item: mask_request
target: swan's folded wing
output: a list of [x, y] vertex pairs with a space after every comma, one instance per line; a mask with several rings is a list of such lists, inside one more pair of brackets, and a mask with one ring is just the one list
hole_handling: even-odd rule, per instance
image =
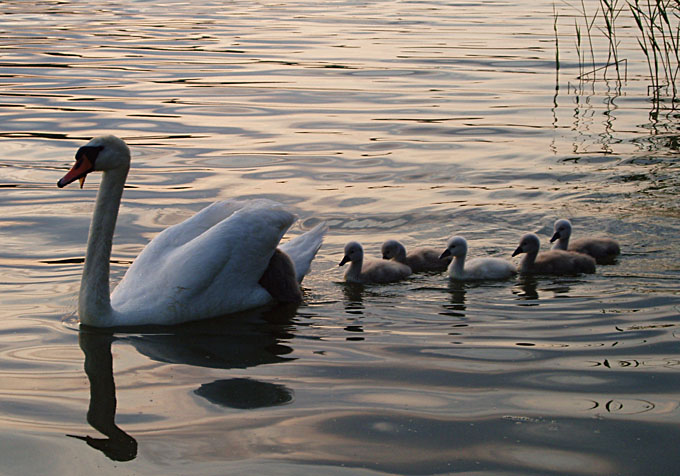
[[322, 244], [324, 236], [328, 229], [327, 223], [323, 222], [307, 232], [294, 238], [279, 247], [293, 260], [295, 268], [297, 281], [301, 282], [303, 278], [308, 272], [312, 261]]
[[[142, 260], [136, 260], [112, 295], [113, 308], [126, 313], [145, 308], [148, 312], [179, 316], [187, 313], [198, 314], [197, 318], [205, 318], [238, 311], [266, 303], [270, 297], [258, 282], [283, 234], [296, 219], [274, 202], [264, 201], [256, 201], [247, 203], [223, 220], [181, 245], [167, 248], [157, 247]], [[170, 323], [174, 318], [168, 318], [165, 322]]]
[[264, 199], [252, 200], [239, 200], [232, 199], [215, 202], [199, 211], [194, 215], [183, 221], [167, 228], [160, 233], [144, 248], [135, 261], [156, 260], [155, 254], [165, 254], [169, 249], [178, 247], [192, 240], [227, 218], [237, 211], [246, 207], [257, 207], [274, 208], [282, 206], [276, 202]]
[[211, 228], [227, 219], [237, 211], [246, 208], [260, 208], [281, 209], [281, 204], [270, 200], [260, 199], [256, 200], [226, 200], [215, 202], [184, 221], [166, 228], [151, 241], [146, 246], [135, 259], [127, 273], [140, 274], [145, 270], [155, 267], [169, 256], [172, 251], [184, 245], [205, 233]]

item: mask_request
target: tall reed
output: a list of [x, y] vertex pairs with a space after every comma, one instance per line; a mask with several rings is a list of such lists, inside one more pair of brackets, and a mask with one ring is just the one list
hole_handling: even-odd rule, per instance
[[651, 87], [652, 93], [656, 98], [660, 97], [663, 88], [668, 89], [674, 100], [678, 98], [678, 90], [676, 82], [680, 68], [680, 0], [646, 0], [646, 5], [637, 0], [632, 1], [628, 0], [628, 4], [639, 31], [638, 43], [646, 57], [652, 83]]
[[553, 22], [553, 26], [555, 37], [555, 63], [556, 73], [559, 74], [560, 67], [559, 46], [558, 22], [559, 16], [554, 3], [553, 4], [553, 16], [554, 20]]
[[[649, 91], [657, 105], [663, 96], [670, 96], [673, 103], [680, 100], [677, 82], [680, 71], [680, 0], [629, 0], [622, 6], [622, 0], [599, 0], [599, 4], [594, 12], [586, 11], [585, 0], [580, 0], [578, 7], [565, 0], [561, 2], [578, 12], [574, 20], [576, 51], [579, 68], [579, 79], [589, 79], [595, 82], [597, 71], [604, 70], [603, 79], [607, 79], [608, 68], [615, 68], [617, 81], [620, 85], [622, 79], [620, 66], [627, 62], [619, 56], [619, 42], [617, 26], [627, 11], [637, 27], [637, 42], [646, 60], [650, 82]], [[604, 66], [596, 67], [595, 51], [593, 45], [593, 29], [599, 30], [607, 41], [608, 47], [608, 56]], [[557, 46], [557, 25], [558, 13], [553, 3], [554, 25]], [[584, 40], [587, 40], [590, 56], [584, 49]], [[592, 69], [586, 70], [586, 62], [590, 63]], [[576, 18], [582, 18], [582, 26]]]
[[605, 79], [608, 68], [612, 64], [615, 68], [617, 81], [620, 85], [621, 79], [621, 74], [619, 65], [618, 50], [619, 42], [616, 35], [616, 23], [620, 14], [623, 9], [618, 4], [618, 0], [600, 0], [600, 6], [605, 24], [605, 28], [600, 28], [608, 41], [608, 55], [607, 62], [605, 66]]

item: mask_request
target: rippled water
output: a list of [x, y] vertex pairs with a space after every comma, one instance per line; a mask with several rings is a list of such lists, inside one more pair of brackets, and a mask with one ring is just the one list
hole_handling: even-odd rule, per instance
[[[560, 69], [556, 72], [553, 3], [541, 1], [200, 2], [3, 1], [0, 19], [1, 268], [0, 383], [0, 474], [159, 474], [355, 474], [359, 473], [590, 474], [673, 474], [680, 462], [674, 442], [679, 436], [680, 214], [678, 210], [678, 116], [667, 99], [656, 105], [647, 94], [646, 66], [631, 29], [621, 29], [621, 54], [628, 59], [625, 82], [580, 80], [574, 44], [574, 10], [559, 4]], [[189, 325], [172, 332], [79, 332], [75, 310], [87, 230], [99, 177], [90, 177], [83, 190], [54, 186], [87, 138], [104, 133], [120, 135], [133, 147], [133, 162], [114, 239], [112, 277], [116, 282], [149, 239], [218, 198], [270, 197], [285, 203], [301, 217], [293, 235], [325, 219], [332, 227], [305, 283], [305, 302], [300, 308], [257, 312]], [[616, 265], [600, 266], [595, 275], [460, 285], [439, 274], [419, 275], [396, 285], [355, 287], [343, 284], [340, 262], [344, 243], [355, 238], [374, 256], [385, 238], [441, 248], [453, 233], [468, 237], [472, 255], [509, 256], [523, 232], [538, 232], [545, 246], [557, 217], [571, 217], [578, 235], [602, 233], [618, 237], [624, 251]]]

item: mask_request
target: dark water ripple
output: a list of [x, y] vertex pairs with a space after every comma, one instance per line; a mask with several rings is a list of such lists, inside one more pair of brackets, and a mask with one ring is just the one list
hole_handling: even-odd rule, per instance
[[[182, 472], [191, 464], [192, 474], [346, 474], [673, 474], [677, 465], [678, 383], [680, 323], [677, 152], [678, 113], [650, 102], [644, 78], [648, 71], [629, 28], [620, 30], [622, 51], [629, 59], [629, 78], [620, 91], [610, 81], [580, 82], [572, 44], [561, 41], [561, 70], [554, 69], [553, 5], [549, 2], [338, 2], [330, 4], [229, 2], [5, 2], [0, 21], [0, 225], [0, 307], [4, 314], [0, 334], [0, 474], [71, 474], [74, 468], [96, 468], [104, 474]], [[122, 329], [114, 335], [79, 328], [75, 311], [86, 236], [99, 177], [89, 177], [83, 189], [54, 187], [83, 143], [101, 133], [115, 133], [130, 142], [134, 157], [114, 240], [111, 273], [114, 285], [149, 239], [219, 198], [267, 198], [283, 202], [301, 217], [291, 236], [326, 220], [332, 228], [304, 284], [305, 302], [300, 308], [262, 310], [177, 328]], [[617, 237], [624, 251], [616, 263], [587, 276], [520, 278], [491, 283], [451, 283], [444, 274], [422, 274], [390, 286], [352, 286], [342, 283], [342, 246], [354, 238], [374, 257], [387, 237], [442, 249], [448, 235], [466, 235], [472, 256], [510, 257], [522, 233], [537, 232], [546, 250], [555, 218], [571, 218], [577, 235], [604, 234]], [[570, 36], [577, 14], [560, 9], [560, 32]]]

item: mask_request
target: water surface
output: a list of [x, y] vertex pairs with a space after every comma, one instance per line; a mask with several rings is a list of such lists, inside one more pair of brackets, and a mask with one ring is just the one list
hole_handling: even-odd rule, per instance
[[[667, 100], [655, 104], [647, 94], [646, 66], [630, 29], [621, 29], [621, 53], [629, 59], [626, 80], [579, 81], [573, 30], [574, 10], [559, 5], [560, 69], [556, 71], [552, 2], [339, 1], [335, 2], [97, 2], [3, 2], [0, 30], [1, 295], [0, 356], [0, 472], [4, 474], [155, 474], [300, 474], [673, 474], [678, 465], [680, 294], [680, 228], [678, 208], [678, 115]], [[113, 243], [112, 282], [117, 281], [150, 238], [217, 199], [267, 197], [283, 202], [301, 218], [289, 234], [296, 235], [325, 219], [332, 228], [305, 282], [305, 302], [297, 309], [260, 310], [161, 332], [98, 332], [78, 329], [75, 313], [86, 235], [99, 177], [90, 175], [84, 187], [55, 188], [80, 145], [103, 132], [122, 136], [132, 147], [133, 162]], [[574, 233], [615, 235], [624, 249], [619, 261], [588, 276], [521, 278], [499, 283], [455, 284], [441, 274], [424, 274], [390, 286], [349, 286], [342, 283], [342, 246], [352, 238], [362, 242], [368, 254], [377, 255], [383, 239], [400, 238], [407, 245], [443, 248], [448, 235], [466, 235], [473, 255], [509, 257], [523, 232], [537, 232], [546, 247], [555, 218], [572, 218]]]

